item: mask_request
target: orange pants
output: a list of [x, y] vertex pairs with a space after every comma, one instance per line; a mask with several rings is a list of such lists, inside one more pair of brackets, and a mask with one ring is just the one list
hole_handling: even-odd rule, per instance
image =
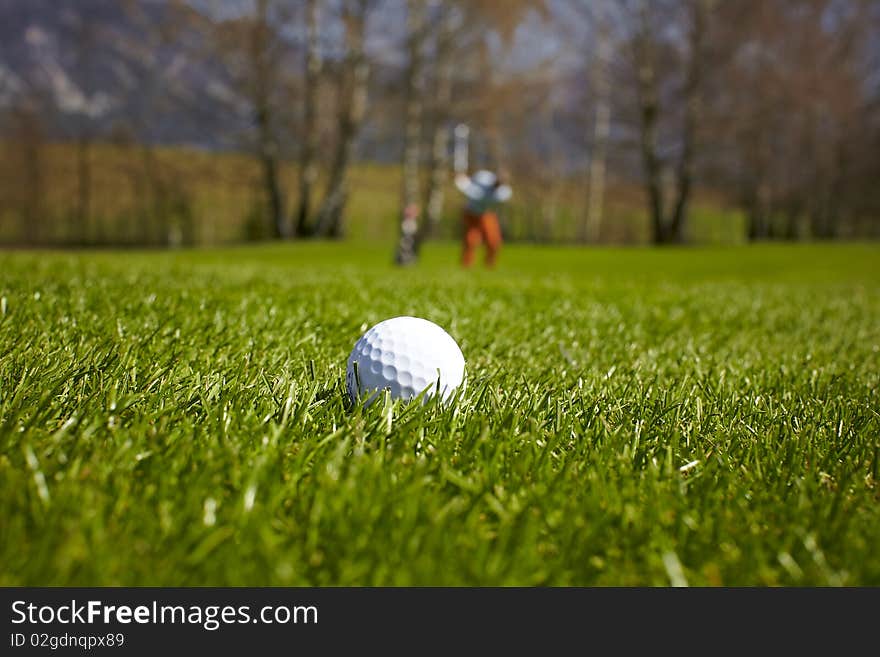
[[496, 214], [492, 212], [486, 212], [481, 215], [473, 214], [465, 210], [463, 216], [464, 226], [462, 260], [462, 266], [469, 267], [473, 262], [475, 249], [483, 242], [486, 248], [485, 257], [485, 266], [490, 267], [494, 266], [497, 254], [502, 242], [502, 238], [499, 224]]

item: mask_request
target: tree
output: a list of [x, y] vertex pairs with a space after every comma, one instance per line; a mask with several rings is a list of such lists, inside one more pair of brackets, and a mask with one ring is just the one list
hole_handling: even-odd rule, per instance
[[[287, 237], [291, 232], [285, 211], [285, 197], [280, 178], [282, 155], [278, 136], [281, 129], [280, 107], [283, 102], [279, 95], [284, 88], [283, 65], [286, 45], [280, 37], [280, 32], [287, 19], [287, 5], [267, 0], [255, 0], [250, 11], [230, 20], [222, 21], [216, 25], [213, 41], [213, 51], [224, 64], [232, 83], [231, 87], [239, 92], [239, 98], [247, 109], [249, 123], [252, 129], [247, 136], [248, 146], [259, 165], [266, 215], [265, 234], [276, 239]], [[231, 110], [240, 112], [236, 103], [230, 102]]]
[[[693, 184], [698, 125], [700, 120], [702, 83], [707, 56], [705, 52], [707, 21], [712, 0], [686, 0], [683, 7], [639, 0], [633, 19], [635, 32], [632, 41], [632, 53], [636, 74], [641, 154], [644, 184], [652, 227], [653, 241], [658, 244], [684, 242], [688, 204]], [[660, 146], [661, 121], [677, 123], [674, 137], [679, 155], [677, 161], [672, 165], [661, 155]], [[682, 55], [675, 58], [673, 45], [666, 42], [668, 31], [662, 28], [679, 15], [684, 17], [686, 36]], [[661, 98], [664, 84], [677, 75], [684, 78], [677, 86], [668, 105], [664, 105]], [[672, 204], [667, 204], [667, 185], [663, 183], [668, 171], [672, 173]], [[680, 118], [674, 119], [676, 105], [681, 107]], [[661, 65], [667, 65], [667, 70], [661, 70]], [[660, 9], [665, 9], [661, 20]]]
[[595, 242], [599, 239], [603, 217], [608, 143], [611, 126], [611, 85], [609, 72], [612, 44], [611, 29], [608, 0], [597, 0], [593, 5], [593, 16], [596, 46], [591, 67], [591, 79], [593, 88], [594, 110], [592, 132], [592, 145], [588, 175], [588, 194], [581, 238], [584, 241]]
[[681, 134], [681, 154], [678, 161], [676, 174], [677, 192], [669, 230], [670, 241], [679, 242], [684, 241], [684, 228], [694, 180], [695, 158], [697, 149], [698, 130], [702, 109], [702, 85], [707, 54], [705, 48], [707, 25], [707, 16], [712, 0], [690, 0], [688, 4], [688, 44], [685, 65], [685, 77], [682, 98], [684, 104]]
[[[543, 2], [512, 1], [501, 4], [490, 2], [437, 2], [429, 17], [423, 2], [415, 0], [409, 4], [407, 45], [408, 63], [405, 76], [406, 96], [400, 231], [395, 259], [398, 264], [409, 264], [417, 259], [422, 245], [437, 228], [443, 212], [444, 192], [448, 177], [449, 135], [456, 70], [480, 74], [480, 83], [468, 89], [469, 103], [458, 105], [459, 119], [463, 113], [479, 118], [478, 122], [488, 141], [493, 164], [500, 168], [502, 157], [501, 138], [498, 120], [498, 95], [501, 85], [496, 82], [498, 63], [493, 58], [486, 36], [488, 31], [498, 33], [504, 45], [510, 45], [516, 28], [529, 11], [547, 12]], [[422, 204], [420, 191], [423, 136], [430, 135], [428, 154], [427, 189]], [[472, 59], [477, 62], [477, 71], [468, 71]], [[427, 77], [432, 83], [426, 86]]]
[[717, 142], [720, 181], [744, 210], [747, 218], [747, 235], [750, 240], [774, 238], [795, 239], [807, 236], [831, 238], [856, 220], [857, 207], [876, 185], [856, 185], [867, 162], [877, 159], [869, 156], [863, 146], [870, 143], [871, 113], [866, 81], [870, 79], [871, 61], [869, 5], [859, 1], [809, 0], [796, 4], [773, 0], [751, 7], [722, 4], [715, 41], [727, 53], [708, 107], [717, 128], [711, 132], [729, 136]]
[[417, 259], [416, 244], [418, 229], [418, 217], [421, 213], [420, 200], [420, 164], [423, 111], [424, 77], [424, 58], [423, 54], [425, 34], [427, 25], [425, 8], [421, 0], [410, 0], [407, 4], [407, 44], [408, 64], [405, 77], [406, 99], [401, 180], [401, 199], [402, 215], [398, 245], [395, 258], [397, 264], [409, 264]]
[[422, 244], [436, 230], [442, 215], [444, 199], [444, 190], [448, 177], [449, 121], [452, 99], [454, 57], [453, 59], [454, 36], [460, 24], [460, 15], [453, 7], [441, 3], [436, 34], [434, 87], [431, 96], [433, 100], [432, 115], [433, 124], [425, 217], [419, 226], [415, 242], [415, 251], [417, 255]]
[[130, 215], [133, 225], [126, 231], [122, 225], [115, 226], [115, 235], [108, 235], [103, 222], [98, 222], [93, 239], [104, 242], [108, 238], [118, 240], [125, 236], [141, 244], [177, 245], [195, 241], [193, 217], [188, 204], [186, 191], [178, 179], [172, 165], [160, 158], [155, 148], [153, 132], [169, 114], [188, 112], [198, 115], [205, 111], [200, 104], [186, 101], [190, 90], [172, 79], [167, 73], [167, 54], [170, 47], [191, 31], [198, 34], [208, 34], [208, 24], [191, 7], [180, 1], [171, 2], [161, 13], [155, 13], [142, 3], [128, 0], [121, 5], [127, 19], [134, 29], [134, 35], [127, 41], [124, 55], [117, 63], [125, 69], [123, 94], [137, 99], [128, 113], [119, 118], [113, 129], [116, 146], [126, 151], [126, 166], [136, 201], [135, 212]]
[[320, 0], [306, 0], [306, 28], [305, 87], [303, 93], [304, 116], [301, 143], [299, 175], [299, 201], [295, 225], [297, 236], [305, 236], [311, 234], [310, 216], [312, 200], [312, 192], [317, 179], [318, 122], [317, 122], [319, 83], [322, 70], [322, 60], [319, 41], [320, 25]]
[[266, 195], [270, 214], [269, 228], [271, 237], [279, 239], [288, 235], [284, 205], [284, 199], [279, 180], [280, 159], [279, 146], [275, 133], [274, 115], [271, 97], [272, 88], [278, 83], [278, 55], [275, 43], [275, 28], [269, 23], [268, 10], [268, 0], [256, 0], [256, 14], [248, 32], [248, 60], [251, 67], [249, 85], [251, 100], [253, 104], [254, 120], [257, 130], [257, 153], [262, 168]]
[[338, 130], [336, 147], [329, 171], [327, 189], [317, 217], [315, 231], [318, 235], [337, 238], [343, 234], [343, 215], [349, 192], [347, 179], [348, 169], [353, 157], [356, 138], [366, 114], [369, 71], [369, 65], [365, 50], [365, 32], [368, 15], [373, 3], [369, 0], [344, 0], [342, 10], [346, 50], [339, 78]]

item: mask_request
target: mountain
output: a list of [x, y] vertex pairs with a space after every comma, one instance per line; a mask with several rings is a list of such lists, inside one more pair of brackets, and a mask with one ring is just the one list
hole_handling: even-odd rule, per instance
[[108, 0], [1, 0], [0, 5], [0, 111], [25, 102], [37, 107], [49, 135], [69, 138], [85, 130], [95, 137], [106, 137], [123, 127], [136, 138], [158, 143], [185, 143], [210, 147], [223, 147], [226, 135], [238, 134], [247, 120], [230, 85], [228, 73], [208, 53], [202, 30], [212, 19], [186, 5], [150, 0], [135, 2]]

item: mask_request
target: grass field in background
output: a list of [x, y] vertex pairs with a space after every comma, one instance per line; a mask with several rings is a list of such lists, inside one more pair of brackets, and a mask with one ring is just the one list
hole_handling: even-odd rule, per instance
[[[861, 244], [677, 249], [596, 249], [507, 247], [497, 271], [460, 271], [452, 244], [429, 244], [423, 265], [402, 271], [391, 266], [391, 245], [307, 244], [174, 252], [0, 253], [0, 585], [669, 585], [880, 585], [880, 414], [880, 248]], [[386, 317], [420, 315], [441, 324], [458, 340], [468, 364], [467, 391], [454, 405], [346, 407], [343, 381], [346, 356], [364, 329]]]
[[[247, 154], [210, 152], [181, 147], [162, 147], [151, 150], [155, 182], [148, 180], [143, 149], [135, 144], [100, 143], [91, 146], [90, 217], [86, 231], [85, 243], [144, 243], [144, 229], [154, 242], [161, 228], [150, 226], [156, 222], [155, 211], [161, 209], [171, 231], [190, 235], [197, 245], [237, 243], [266, 229], [267, 216], [258, 162]], [[29, 203], [40, 203], [31, 213], [43, 217], [36, 233], [46, 243], [60, 243], [76, 236], [77, 154], [74, 144], [50, 143], [41, 146], [39, 160], [41, 190], [29, 190], [31, 168], [15, 147], [8, 147], [9, 156], [0, 161], [0, 243], [15, 244], [21, 241], [22, 209]], [[513, 179], [514, 198], [501, 212], [502, 225], [508, 237], [536, 241], [571, 241], [579, 234], [586, 198], [583, 176], [575, 175], [551, 188], [539, 180]], [[399, 231], [400, 175], [399, 166], [360, 162], [349, 171], [350, 196], [346, 213], [345, 232], [352, 240], [387, 242]], [[644, 243], [650, 240], [649, 223], [641, 190], [637, 185], [611, 181], [606, 196], [606, 210], [601, 232], [602, 241], [613, 243]], [[704, 190], [696, 190], [687, 232], [692, 241], [703, 243], [738, 243], [745, 240], [744, 216]], [[462, 198], [449, 181], [439, 234], [448, 238], [457, 236]], [[285, 162], [280, 172], [288, 213], [293, 217], [298, 188], [297, 167]], [[156, 208], [160, 191], [165, 205]]]

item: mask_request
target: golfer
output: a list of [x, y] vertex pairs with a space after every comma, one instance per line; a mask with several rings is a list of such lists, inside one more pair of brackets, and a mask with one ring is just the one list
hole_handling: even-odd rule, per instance
[[493, 267], [502, 241], [502, 237], [497, 216], [492, 209], [499, 204], [508, 201], [512, 194], [511, 187], [501, 183], [497, 175], [487, 170], [479, 170], [472, 176], [461, 174], [457, 175], [455, 180], [457, 188], [466, 196], [467, 202], [463, 211], [463, 239], [462, 266], [467, 267], [472, 266], [475, 250], [481, 243], [485, 244], [485, 266]]

